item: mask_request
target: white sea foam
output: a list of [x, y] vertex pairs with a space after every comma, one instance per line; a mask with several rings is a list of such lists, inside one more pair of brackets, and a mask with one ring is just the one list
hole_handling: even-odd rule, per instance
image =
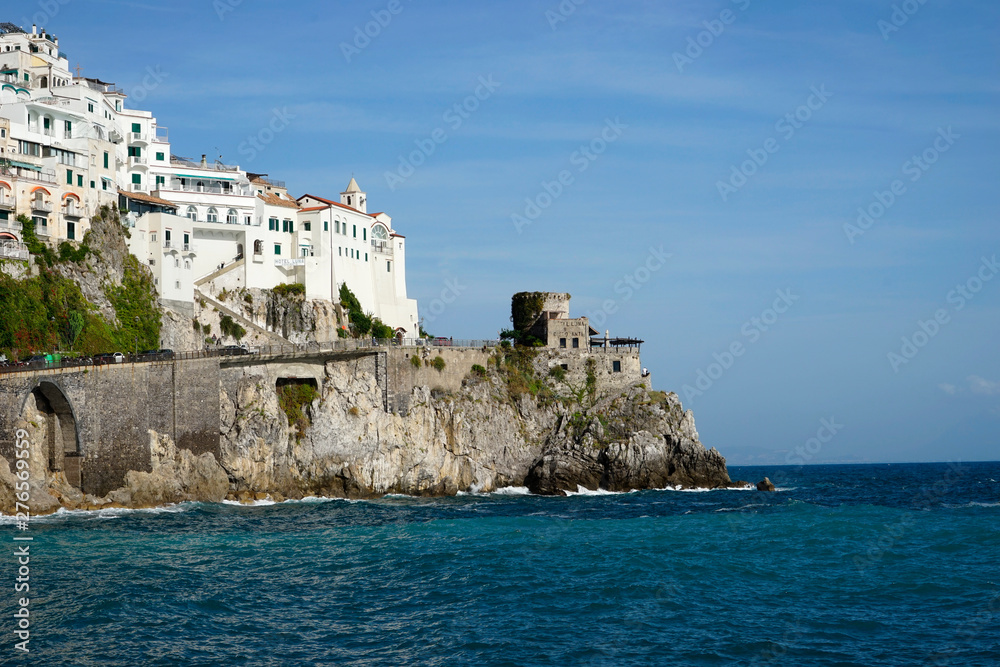
[[493, 494], [497, 495], [518, 496], [522, 496], [531, 495], [528, 487], [518, 486], [512, 486], [508, 487], [502, 487], [495, 490]]
[[574, 492], [570, 491], [564, 491], [566, 496], [595, 496], [616, 495], [620, 495], [626, 493], [634, 493], [634, 491], [624, 492], [615, 492], [604, 489], [590, 490], [578, 484], [577, 491]]
[[[199, 503], [192, 502], [176, 503], [150, 508], [108, 508], [92, 510], [60, 508], [48, 515], [31, 515], [29, 523], [57, 521], [72, 517], [87, 518], [109, 520], [132, 514], [158, 514], [187, 512]], [[0, 514], [0, 525], [15, 524], [18, 520], [16, 516]]]
[[222, 504], [228, 505], [252, 507], [263, 506], [268, 506], [277, 504], [277, 502], [272, 499], [268, 498], [267, 499], [248, 501], [250, 502], [243, 502], [235, 500], [230, 500], [226, 499], [222, 501]]

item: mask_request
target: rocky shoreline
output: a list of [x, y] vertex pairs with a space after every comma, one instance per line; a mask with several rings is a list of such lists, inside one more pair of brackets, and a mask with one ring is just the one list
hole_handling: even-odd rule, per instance
[[[556, 495], [583, 489], [615, 491], [673, 488], [731, 488], [744, 486], [729, 479], [724, 457], [700, 443], [691, 411], [684, 411], [676, 394], [651, 391], [641, 384], [624, 391], [586, 394], [570, 392], [549, 377], [538, 392], [512, 390], [510, 371], [501, 357], [486, 373], [469, 373], [460, 391], [441, 394], [426, 387], [413, 388], [405, 415], [386, 412], [380, 403], [375, 379], [363, 363], [326, 363], [321, 392], [301, 407], [301, 416], [291, 423], [270, 380], [247, 368], [221, 388], [221, 458], [177, 448], [170, 438], [150, 431], [151, 471], [128, 471], [125, 485], [101, 498], [87, 495], [68, 484], [62, 474], [49, 472], [41, 453], [33, 453], [29, 463], [32, 514], [44, 514], [66, 509], [143, 508], [188, 501], [220, 502], [226, 499], [247, 503], [268, 498], [277, 501], [314, 496], [342, 498], [376, 498], [386, 495], [443, 496], [472, 491], [490, 492], [505, 487], [527, 487], [533, 494]], [[14, 513], [16, 479], [6, 461], [0, 461], [0, 512]], [[46, 442], [45, 423], [29, 400], [22, 424], [33, 442]], [[532, 368], [535, 377], [543, 377], [542, 368]]]

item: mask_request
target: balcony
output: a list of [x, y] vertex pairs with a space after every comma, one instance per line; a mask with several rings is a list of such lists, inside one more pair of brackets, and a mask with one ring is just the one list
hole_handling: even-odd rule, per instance
[[129, 166], [132, 167], [141, 165], [144, 166], [147, 164], [147, 159], [143, 156], [129, 156]]
[[63, 217], [72, 218], [79, 218], [83, 217], [83, 213], [81, 209], [75, 206], [68, 206], [62, 209]]
[[177, 245], [177, 243], [171, 240], [164, 240], [163, 243], [163, 248], [166, 249], [176, 249]]
[[141, 132], [133, 132], [129, 133], [130, 143], [138, 143], [149, 144], [149, 135]]
[[14, 210], [15, 206], [15, 200], [13, 196], [4, 194], [6, 195], [0, 195], [0, 209], [7, 210]]
[[182, 245], [182, 252], [192, 253], [196, 253], [196, 247], [194, 244], [186, 243]]
[[53, 206], [50, 202], [46, 202], [42, 200], [34, 199], [36, 200], [32, 200], [31, 206], [31, 210], [39, 212], [50, 213], [53, 211]]
[[372, 239], [371, 242], [374, 253], [392, 257], [394, 253], [392, 242], [385, 240]]
[[28, 260], [29, 253], [25, 244], [19, 242], [8, 240], [0, 241], [0, 259]]
[[169, 132], [167, 127], [158, 126], [155, 130], [155, 135], [152, 139], [152, 141], [162, 143], [169, 143]]

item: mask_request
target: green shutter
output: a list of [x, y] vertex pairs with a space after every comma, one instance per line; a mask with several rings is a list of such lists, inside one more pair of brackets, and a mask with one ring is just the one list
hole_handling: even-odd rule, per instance
[[280, 255], [281, 253], [281, 248], [280, 244], [275, 244], [274, 247], [274, 254], [276, 255]]
[[83, 187], [83, 178], [82, 174], [78, 174], [77, 177], [77, 183], [78, 187]]
[[137, 185], [141, 184], [141, 175], [139, 174], [132, 174], [132, 183]]
[[164, 161], [165, 157], [163, 152], [157, 152], [156, 155], [156, 160], [159, 161]]
[[108, 152], [104, 152], [104, 167], [105, 169], [109, 168], [109, 154]]
[[135, 133], [141, 133], [141, 124], [137, 123], [133, 123], [132, 126], [132, 132]]
[[73, 174], [72, 170], [67, 170], [67, 184], [72, 186], [73, 184]]

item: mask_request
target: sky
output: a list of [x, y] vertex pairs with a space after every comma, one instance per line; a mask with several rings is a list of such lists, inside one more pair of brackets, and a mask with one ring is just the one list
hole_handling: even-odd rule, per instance
[[254, 0], [97, 1], [44, 0], [7, 6], [7, 21], [43, 25], [60, 38], [60, 47], [84, 75], [118, 83], [130, 97], [126, 106], [150, 110], [169, 131], [174, 154], [217, 159], [286, 181], [291, 193], [336, 197], [353, 175], [368, 194], [369, 211], [386, 211], [407, 241], [408, 295], [417, 299], [426, 330], [455, 338], [493, 338], [509, 324], [510, 296], [519, 291], [571, 292], [571, 316], [589, 315], [599, 330], [645, 340], [641, 355], [657, 389], [675, 391], [694, 413], [702, 442], [738, 464], [997, 460], [1000, 449], [1000, 280], [997, 182], [1000, 141], [1000, 5], [990, 0], [842, 0], [824, 3], [750, 0], [679, 1], [513, 0], [497, 3], [397, 0], [277, 3]]

